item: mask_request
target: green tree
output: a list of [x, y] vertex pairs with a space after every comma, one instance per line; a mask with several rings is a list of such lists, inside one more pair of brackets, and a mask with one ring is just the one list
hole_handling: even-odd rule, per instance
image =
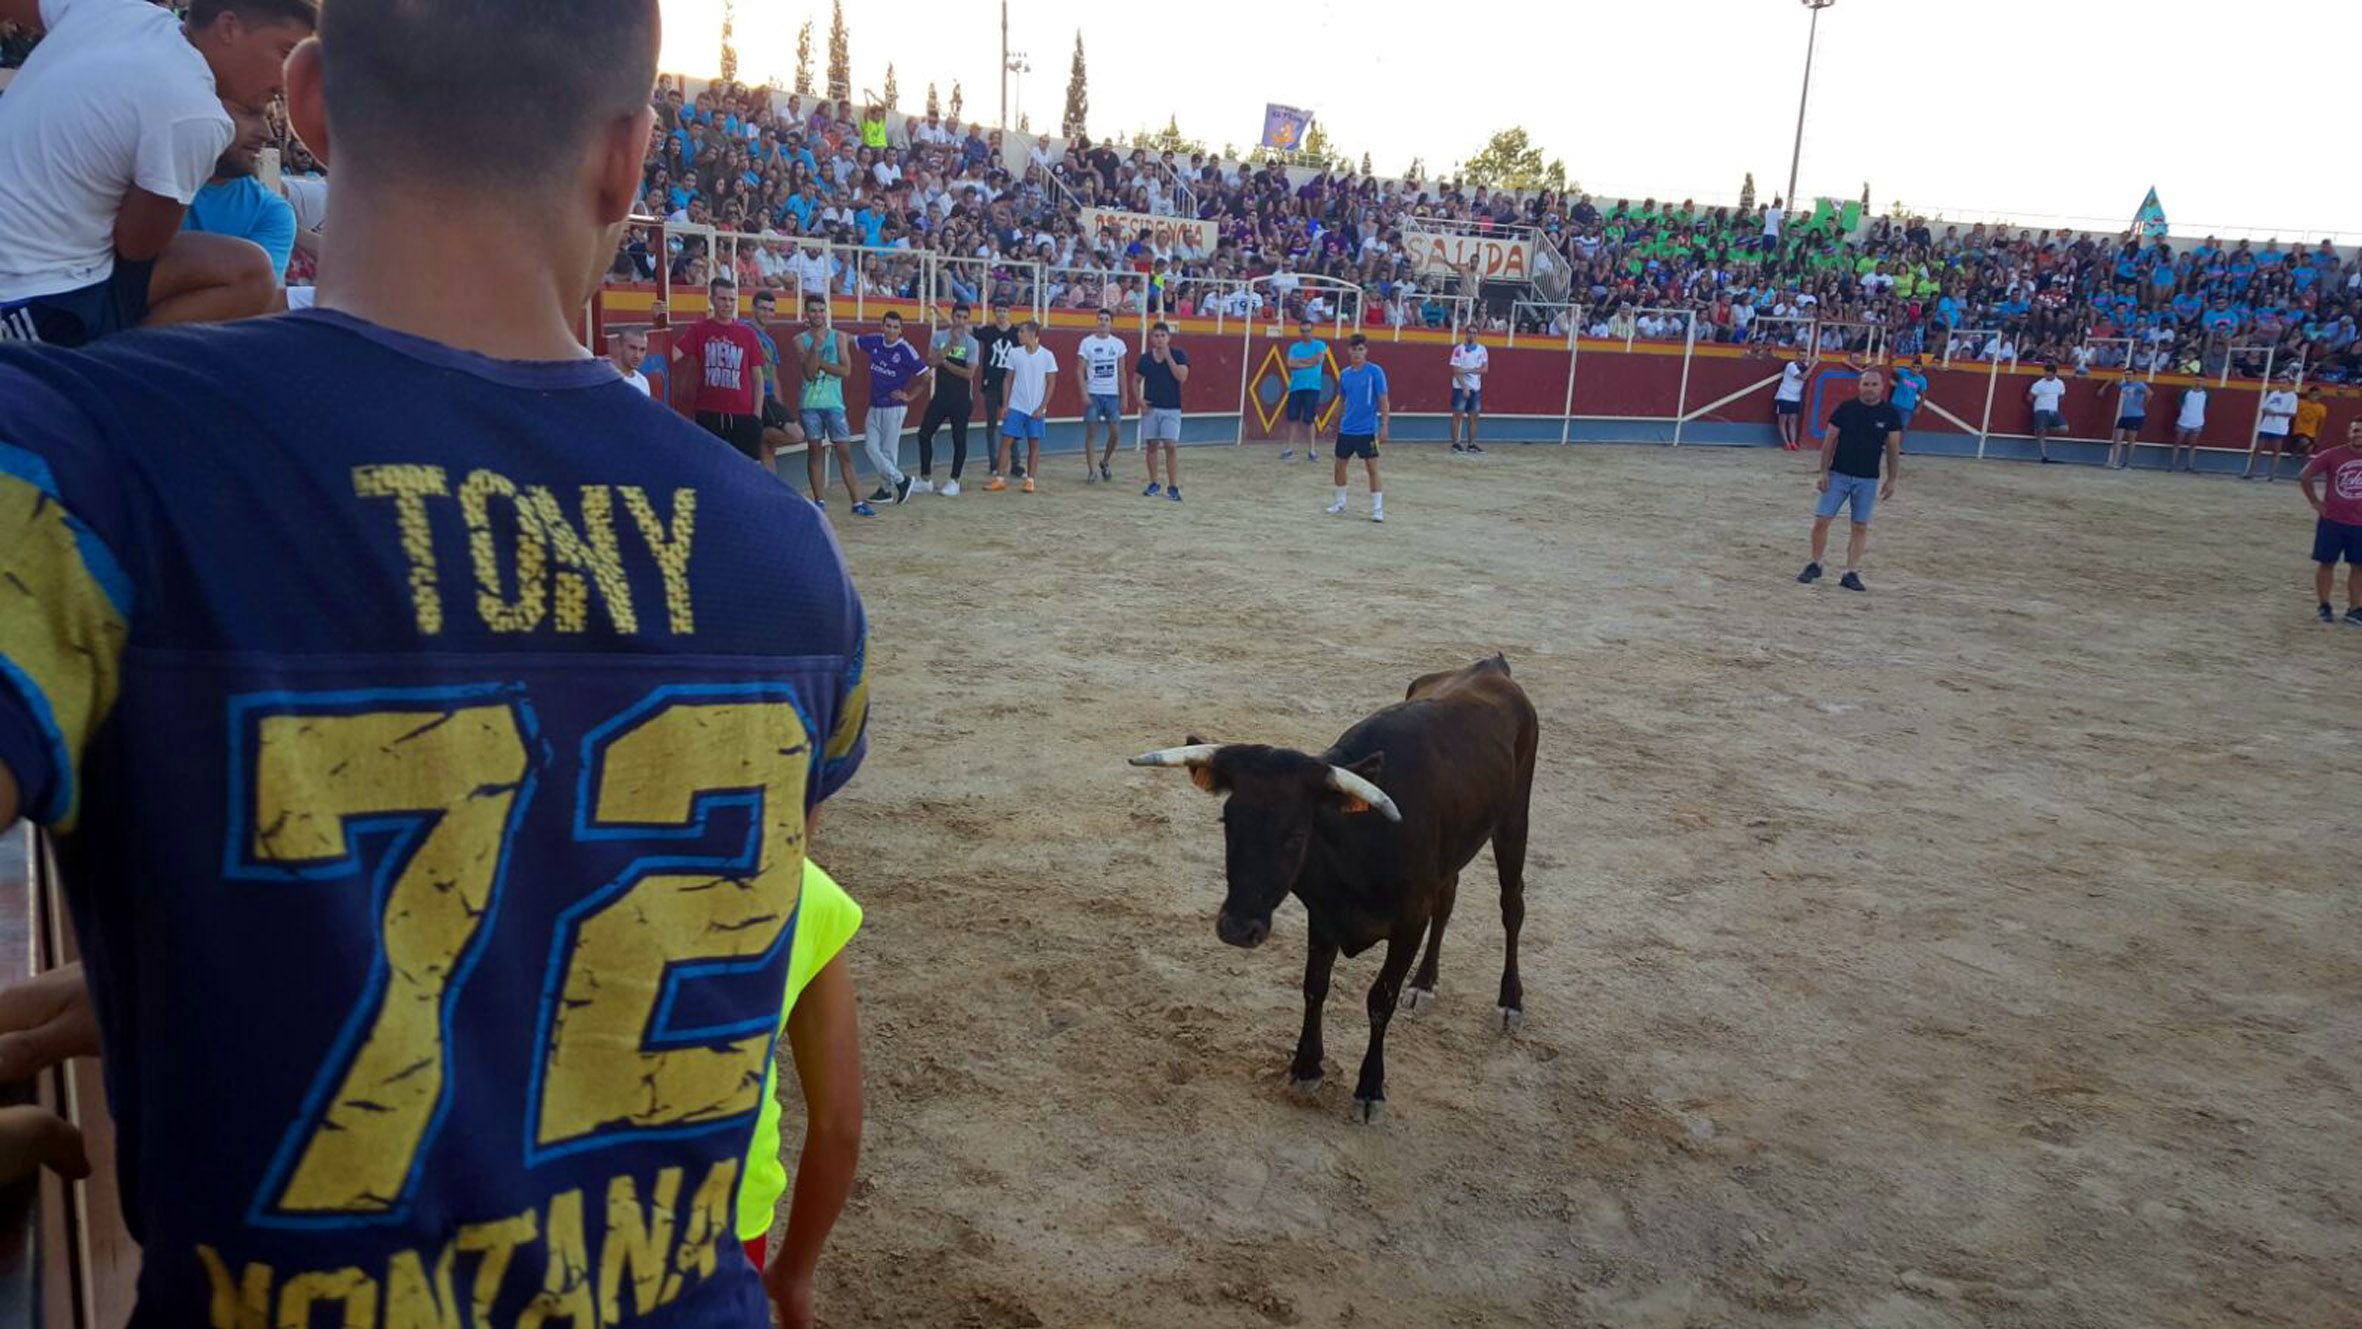
[[882, 96], [883, 104], [888, 110], [898, 110], [898, 90], [895, 66], [890, 62], [886, 72]]
[[1540, 149], [1533, 144], [1526, 130], [1521, 125], [1496, 132], [1482, 150], [1467, 160], [1462, 167], [1463, 182], [1477, 187], [1516, 190], [1547, 189], [1564, 191], [1568, 186], [1563, 162], [1555, 158], [1545, 162]]
[[948, 111], [949, 122], [958, 122], [962, 120], [964, 105], [964, 93], [960, 82], [956, 78], [950, 96]]
[[734, 38], [735, 16], [735, 0], [723, 0], [718, 76], [725, 83], [735, 82], [738, 74], [739, 58]]
[[829, 40], [828, 95], [831, 100], [848, 100], [851, 95], [851, 82], [848, 33], [845, 24], [841, 0], [832, 0], [832, 24]]
[[797, 45], [797, 61], [793, 88], [797, 95], [809, 97], [813, 94], [812, 61], [813, 26], [810, 19], [806, 19], [800, 26]]
[[1374, 174], [1373, 164], [1370, 154], [1365, 151], [1360, 160], [1359, 169], [1360, 174], [1366, 177]]
[[1139, 137], [1138, 142], [1154, 154], [1169, 150], [1182, 157], [1195, 153], [1201, 154], [1207, 151], [1206, 145], [1201, 141], [1187, 137], [1178, 127], [1177, 116], [1169, 117], [1167, 127], [1153, 133], [1144, 132]]
[[1336, 149], [1323, 124], [1316, 120], [1306, 134], [1301, 149], [1286, 156], [1290, 164], [1306, 166], [1326, 170], [1337, 169], [1347, 164], [1349, 159]]
[[1756, 187], [1751, 171], [1745, 177], [1739, 200], [1739, 208], [1743, 211], [1752, 211], [1756, 202]]
[[925, 107], [926, 113], [932, 117], [940, 117], [941, 109], [936, 84], [931, 80], [927, 87]]
[[1082, 35], [1077, 30], [1075, 46], [1061, 127], [1062, 136], [1071, 141], [1085, 136], [1089, 106], [1086, 58]]

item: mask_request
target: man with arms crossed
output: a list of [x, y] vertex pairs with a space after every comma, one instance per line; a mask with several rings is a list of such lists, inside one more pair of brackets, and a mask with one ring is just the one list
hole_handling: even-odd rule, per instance
[[1489, 350], [1479, 343], [1477, 330], [1472, 324], [1464, 330], [1464, 340], [1450, 352], [1452, 431], [1451, 452], [1456, 455], [1482, 454], [1483, 450], [1477, 443], [1477, 428], [1481, 414], [1484, 379], [1489, 370]]
[[[2313, 554], [2318, 618], [2325, 623], [2336, 621], [2332, 605], [2336, 565], [2342, 557], [2348, 566], [2347, 607], [2343, 622], [2362, 628], [2362, 420], [2349, 424], [2345, 443], [2321, 451], [2300, 470], [2300, 487], [2318, 516]], [[2315, 493], [2315, 480], [2326, 482], [2326, 493]]]
[[[1078, 379], [1083, 393], [1084, 451], [1087, 484], [1112, 480], [1111, 461], [1119, 441], [1120, 423], [1124, 415], [1122, 374], [1129, 347], [1113, 331], [1113, 312], [1103, 308], [1096, 315], [1097, 331], [1081, 340], [1077, 354], [1082, 368]], [[1106, 426], [1106, 442], [1094, 471], [1092, 449], [1095, 427], [1103, 420]]]
[[591, 358], [574, 331], [640, 190], [659, 40], [655, 0], [336, 0], [287, 71], [291, 123], [337, 174], [317, 309], [220, 328], [137, 330], [82, 349], [0, 346], [0, 575], [23, 593], [0, 597], [0, 823], [23, 814], [54, 831], [85, 966], [43, 979], [91, 1001], [102, 1051], [129, 1227], [141, 1246], [134, 1325], [516, 1322], [542, 1316], [637, 1329], [757, 1324], [808, 1299], [809, 1269], [775, 1263], [765, 1283], [741, 1256], [732, 1218], [786, 985], [811, 816], [862, 762], [868, 701], [862, 607], [819, 515]]
[[1306, 318], [1298, 323], [1298, 340], [1289, 346], [1286, 358], [1290, 386], [1285, 408], [1289, 444], [1280, 455], [1283, 462], [1292, 459], [1296, 444], [1302, 444], [1308, 462], [1317, 462], [1317, 436], [1326, 359], [1328, 352], [1327, 344], [1314, 335], [1314, 322]]
[[[1035, 493], [1041, 444], [1046, 432], [1046, 412], [1058, 372], [1055, 354], [1040, 344], [1041, 325], [1031, 319], [1019, 326], [1020, 344], [1008, 357], [1007, 402], [1000, 428], [999, 470], [1011, 469], [1014, 444], [1022, 439], [1027, 445], [1025, 470], [1010, 472], [1022, 476], [1022, 492]], [[987, 487], [992, 492], [1004, 491], [1009, 487], [997, 472]]]
[[804, 384], [800, 406], [802, 427], [807, 443], [808, 483], [812, 504], [825, 511], [825, 472], [832, 453], [854, 516], [876, 517], [875, 509], [861, 498], [856, 485], [850, 445], [850, 430], [843, 397], [843, 385], [851, 367], [851, 349], [842, 333], [834, 329], [827, 297], [812, 293], [804, 298], [805, 330], [797, 336], [795, 344]]
[[2028, 395], [2033, 407], [2033, 421], [2041, 464], [2052, 464], [2053, 460], [2048, 452], [2048, 440], [2052, 433], [2066, 428], [2063, 406], [2067, 383], [2059, 377], [2056, 363], [2045, 363], [2045, 374], [2028, 388]]
[[1387, 377], [1382, 368], [1368, 361], [1367, 336], [1357, 333], [1349, 339], [1349, 365], [1340, 372], [1339, 394], [1342, 405], [1334, 471], [1335, 501], [1325, 510], [1331, 515], [1343, 515], [1347, 510], [1349, 495], [1349, 462], [1356, 457], [1364, 461], [1372, 498], [1372, 521], [1382, 523], [1385, 519], [1378, 455], [1390, 432], [1390, 401]]
[[[1191, 374], [1187, 352], [1172, 346], [1170, 326], [1160, 321], [1151, 330], [1148, 347], [1136, 363], [1133, 380], [1134, 398], [1142, 419], [1141, 436], [1145, 446], [1149, 482], [1143, 496], [1153, 498], [1162, 495], [1177, 503], [1183, 501], [1179, 484], [1177, 454], [1181, 422], [1181, 389]], [[1160, 448], [1165, 462], [1166, 483], [1159, 491], [1158, 466]]]
[[991, 322], [976, 333], [981, 356], [981, 392], [985, 409], [986, 445], [991, 480], [1000, 480], [1003, 474], [996, 441], [1000, 436], [1001, 419], [1006, 399], [1006, 383], [1009, 357], [1022, 348], [1021, 334], [1011, 320], [1010, 305], [1006, 299], [995, 297], [990, 306]]
[[[1885, 399], [1884, 371], [1872, 367], [1861, 372], [1857, 399], [1843, 403], [1832, 413], [1821, 453], [1818, 486], [1821, 495], [1811, 536], [1811, 560], [1797, 579], [1808, 586], [1821, 578], [1830, 528], [1840, 511], [1851, 506], [1851, 529], [1842, 586], [1851, 591], [1867, 591], [1858, 573], [1878, 500], [1892, 498], [1899, 475], [1903, 426], [1900, 414]], [[1882, 461], [1887, 474], [1882, 488], [1880, 479]]]
[[145, 0], [0, 0], [0, 20], [48, 32], [0, 99], [0, 316], [0, 340], [33, 340], [72, 347], [137, 326], [222, 321], [259, 315], [271, 309], [278, 284], [267, 257], [252, 244], [227, 236], [183, 232], [184, 215], [236, 135], [225, 101], [259, 111], [279, 94], [286, 57], [315, 27], [318, 7], [309, 0], [193, 0], [186, 21]]

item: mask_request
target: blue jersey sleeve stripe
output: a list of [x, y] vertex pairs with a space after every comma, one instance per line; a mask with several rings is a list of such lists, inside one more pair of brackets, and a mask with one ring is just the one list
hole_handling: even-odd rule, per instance
[[[53, 494], [15, 468], [0, 472], [0, 675], [22, 698], [26, 710], [43, 733], [53, 767], [48, 774], [49, 791], [33, 814], [62, 830], [71, 829], [78, 803], [77, 769], [84, 747], [112, 710], [121, 684], [121, 661], [129, 623], [84, 556], [85, 536]], [[17, 468], [32, 454], [0, 449], [0, 459]]]
[[[112, 551], [96, 533], [67, 510], [63, 519], [74, 535], [77, 548], [86, 571], [111, 602], [117, 615], [127, 621], [131, 617], [133, 601], [132, 583]], [[48, 462], [38, 454], [0, 442], [0, 476], [21, 480], [64, 509], [67, 505]]]

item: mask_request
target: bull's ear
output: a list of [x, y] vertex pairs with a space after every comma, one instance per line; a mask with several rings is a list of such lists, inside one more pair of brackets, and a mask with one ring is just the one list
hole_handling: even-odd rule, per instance
[[1191, 768], [1190, 775], [1193, 783], [1202, 790], [1209, 793], [1221, 793], [1217, 772], [1210, 764]]
[[1382, 750], [1371, 754], [1347, 769], [1367, 780], [1375, 781], [1383, 771], [1385, 754]]
[[[1357, 793], [1338, 787], [1338, 781], [1332, 776], [1327, 786], [1339, 796], [1341, 810], [1348, 814], [1362, 814], [1377, 810], [1383, 811], [1389, 820], [1400, 821], [1400, 814], [1390, 803], [1382, 809], [1377, 809], [1369, 799]], [[1376, 778], [1383, 769], [1383, 751], [1370, 755], [1350, 766], [1333, 768], [1356, 777], [1374, 787]]]

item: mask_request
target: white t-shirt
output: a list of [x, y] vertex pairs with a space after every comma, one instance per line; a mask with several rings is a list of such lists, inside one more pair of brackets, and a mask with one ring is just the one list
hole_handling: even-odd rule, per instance
[[2263, 399], [2260, 432], [2267, 434], [2285, 434], [2289, 432], [2298, 406], [2298, 399], [2295, 393], [2282, 390], [2267, 394]]
[[1471, 371], [1489, 368], [1489, 349], [1481, 345], [1471, 348], [1464, 344], [1454, 345], [1450, 358], [1451, 368], [1454, 374], [1453, 387], [1460, 390], [1479, 390], [1483, 385], [1482, 375]]
[[1006, 404], [1008, 409], [1030, 415], [1041, 415], [1046, 405], [1048, 377], [1058, 371], [1058, 363], [1053, 352], [1044, 345], [1027, 352], [1021, 345], [1007, 354]]
[[2062, 413], [2062, 404], [2066, 389], [2065, 380], [2040, 379], [2029, 388], [2037, 412]]
[[2201, 429], [2204, 425], [2208, 395], [2206, 389], [2194, 387], [2185, 391], [2181, 403], [2177, 428], [2191, 430]]
[[103, 282], [114, 272], [114, 225], [123, 200], [133, 187], [187, 204], [205, 184], [236, 131], [219, 98], [211, 70], [170, 11], [142, 0], [39, 0], [46, 35], [0, 98], [0, 281], [0, 302], [59, 294]]
[[1078, 357], [1083, 367], [1087, 394], [1095, 396], [1120, 396], [1122, 367], [1127, 357], [1126, 343], [1119, 337], [1094, 333], [1083, 340], [1078, 350]]
[[652, 396], [652, 390], [649, 381], [644, 374], [636, 371], [626, 374], [622, 374], [618, 371], [624, 382], [635, 388], [645, 396]]
[[1784, 209], [1777, 207], [1769, 207], [1764, 211], [1762, 232], [1765, 237], [1777, 239], [1780, 235], [1785, 214]]
[[1781, 382], [1775, 394], [1775, 400], [1782, 402], [1799, 402], [1803, 399], [1807, 378], [1805, 369], [1793, 360], [1783, 366]]

